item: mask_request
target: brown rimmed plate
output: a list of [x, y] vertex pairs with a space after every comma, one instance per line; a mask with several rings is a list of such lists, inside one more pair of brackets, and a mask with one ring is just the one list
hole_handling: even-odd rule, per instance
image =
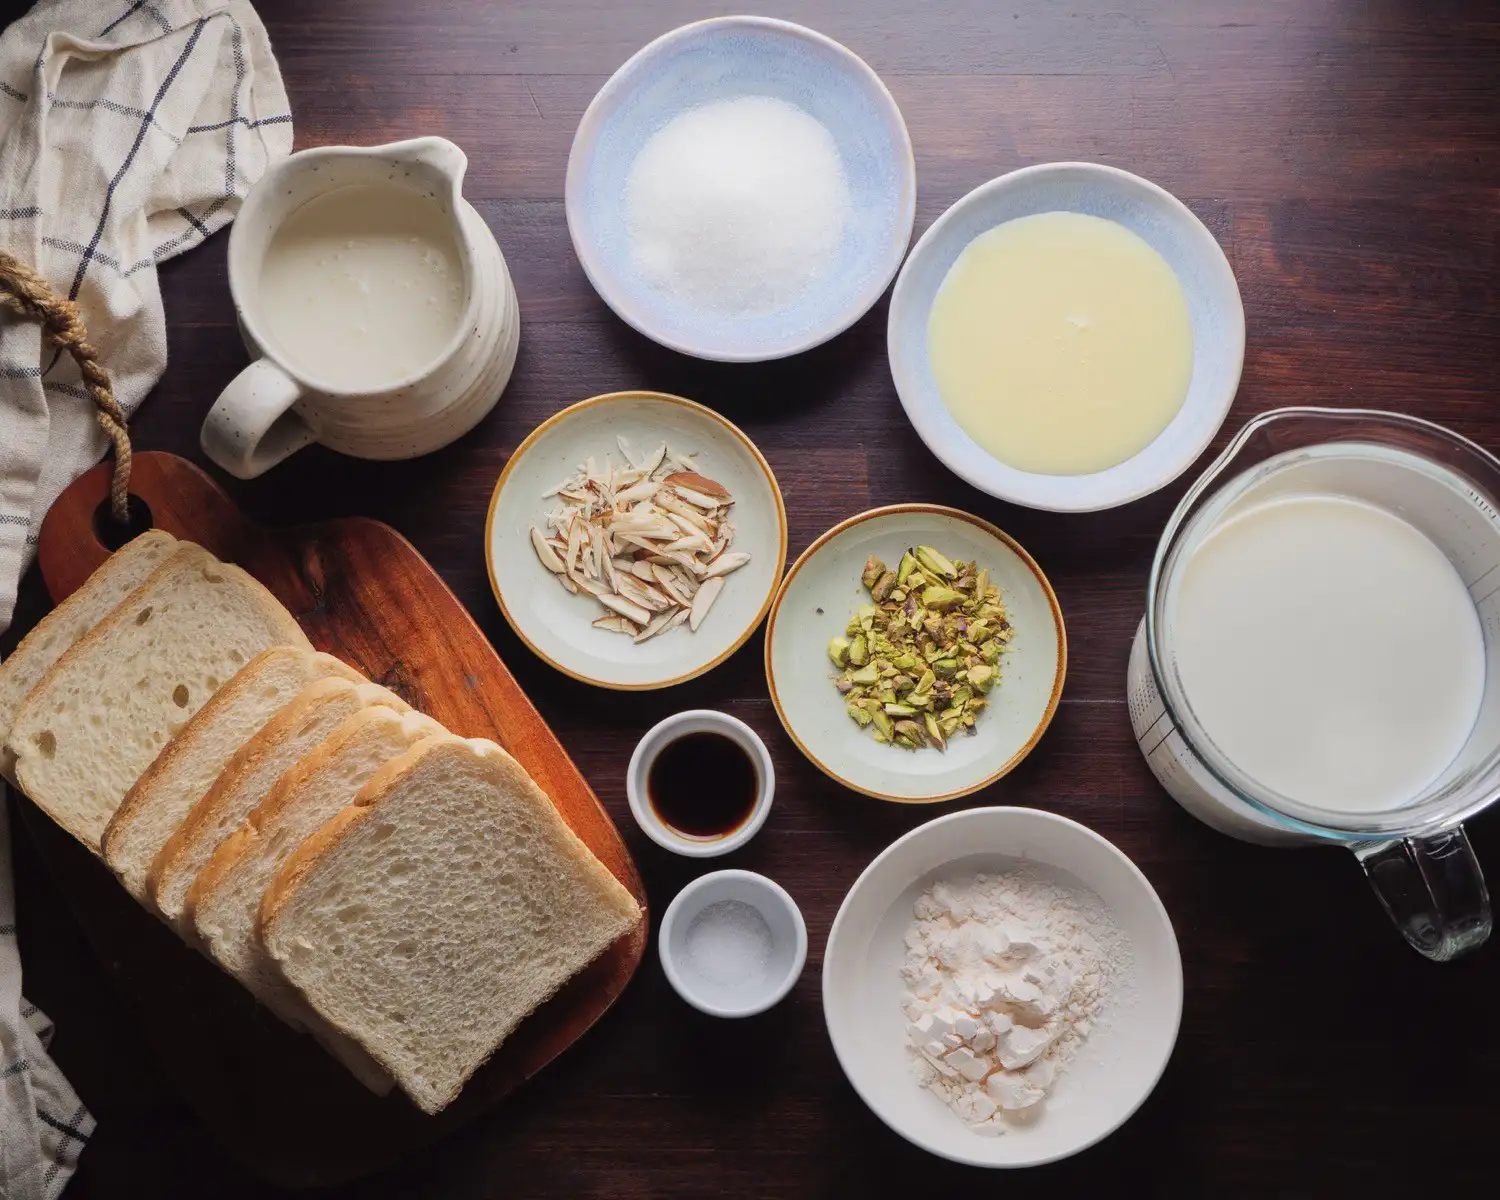
[[[707, 407], [682, 397], [647, 391], [625, 391], [593, 397], [566, 408], [538, 426], [514, 451], [496, 485], [487, 517], [485, 547], [490, 583], [504, 616], [528, 648], [557, 669], [584, 682], [619, 690], [647, 690], [670, 686], [699, 676], [725, 660], [750, 637], [768, 611], [787, 558], [787, 522], [781, 491], [768, 461], [738, 427]], [[751, 561], [728, 576], [724, 588], [696, 633], [685, 625], [636, 645], [628, 636], [593, 628], [592, 621], [607, 613], [592, 596], [569, 594], [539, 562], [530, 542], [530, 531], [558, 501], [546, 494], [592, 455], [601, 469], [607, 456], [618, 465], [624, 461], [616, 439], [622, 435], [636, 453], [648, 453], [665, 441], [677, 453], [694, 454], [697, 471], [723, 484], [733, 496], [733, 550], [751, 553]]]
[[[820, 536], [794, 563], [773, 600], [767, 630], [765, 656], [769, 692], [781, 721], [796, 744], [819, 769], [846, 786], [873, 797], [897, 802], [922, 803], [950, 800], [981, 789], [1011, 771], [1036, 745], [1056, 711], [1066, 672], [1066, 636], [1062, 614], [1053, 589], [1039, 566], [1019, 544], [991, 523], [957, 509], [927, 504], [900, 504], [874, 509], [847, 519]], [[872, 553], [894, 567], [903, 551], [920, 543], [933, 546], [951, 558], [976, 561], [1001, 589], [1015, 633], [1001, 662], [1002, 674], [971, 736], [955, 736], [944, 751], [928, 748], [910, 751], [878, 743], [849, 717], [833, 682], [839, 673], [826, 654], [829, 639], [842, 635], [849, 617], [870, 599], [860, 580], [864, 562]]]

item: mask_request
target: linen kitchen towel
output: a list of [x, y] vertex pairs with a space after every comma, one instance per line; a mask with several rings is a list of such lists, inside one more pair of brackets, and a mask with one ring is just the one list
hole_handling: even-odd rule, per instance
[[[247, 190], [293, 143], [287, 99], [263, 26], [247, 0], [44, 0], [0, 34], [0, 247], [38, 269], [56, 292], [76, 301], [122, 410], [132, 414], [167, 365], [165, 320], [155, 265], [197, 244], [231, 220]], [[108, 445], [72, 359], [44, 344], [38, 326], [0, 317], [0, 633], [11, 623], [19, 577], [34, 555], [41, 519], [62, 489], [101, 457]], [[53, 1200], [72, 1174], [94, 1121], [45, 1052], [51, 1024], [22, 996], [5, 797], [0, 796], [0, 1196], [8, 1200]]]
[[[167, 360], [165, 321], [155, 265], [197, 244], [231, 220], [247, 190], [293, 143], [287, 99], [263, 25], [248, 0], [44, 0], [0, 35], [0, 246], [36, 268], [59, 294], [75, 300], [122, 409], [130, 415], [161, 375]], [[7, 320], [0, 328], [0, 632], [11, 620], [19, 577], [34, 555], [40, 522], [61, 490], [102, 456], [108, 444], [71, 358], [52, 351], [33, 324]]]

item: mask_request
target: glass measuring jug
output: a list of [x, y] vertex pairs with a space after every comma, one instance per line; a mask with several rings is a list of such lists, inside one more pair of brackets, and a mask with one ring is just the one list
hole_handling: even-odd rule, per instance
[[[1131, 718], [1139, 744], [1158, 780], [1189, 812], [1224, 833], [1264, 844], [1343, 844], [1355, 854], [1390, 916], [1410, 944], [1429, 958], [1443, 961], [1476, 948], [1492, 928], [1487, 888], [1461, 822], [1500, 799], [1500, 461], [1477, 445], [1435, 424], [1396, 413], [1289, 407], [1263, 414], [1249, 423], [1186, 494], [1165, 528], [1151, 571], [1146, 613], [1132, 654], [1128, 681]], [[1272, 499], [1327, 494], [1359, 500], [1395, 515], [1425, 535], [1456, 568], [1476, 608], [1483, 640], [1484, 692], [1474, 724], [1458, 755], [1417, 794], [1377, 812], [1350, 812], [1291, 798], [1250, 777], [1207, 734], [1185, 692], [1175, 655], [1173, 607], [1184, 566], [1204, 540], [1237, 515]]]

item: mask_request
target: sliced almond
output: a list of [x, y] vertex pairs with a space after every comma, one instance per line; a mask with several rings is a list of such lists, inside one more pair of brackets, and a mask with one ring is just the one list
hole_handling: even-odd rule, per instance
[[687, 535], [687, 534], [661, 547], [662, 553], [667, 554], [678, 551], [693, 551], [710, 549], [712, 544], [705, 534], [699, 533]]
[[663, 481], [667, 485], [679, 490], [686, 488], [699, 494], [711, 497], [714, 505], [730, 499], [730, 492], [721, 484], [694, 471], [680, 471], [667, 476]]
[[653, 502], [674, 517], [691, 522], [696, 527], [708, 533], [710, 526], [708, 517], [690, 504], [684, 502], [672, 489], [658, 489], [653, 498]]
[[570, 578], [565, 574], [555, 576], [566, 590], [573, 594], [577, 594], [579, 590], [578, 585]]
[[675, 628], [689, 620], [691, 611], [687, 608], [680, 608], [671, 617], [664, 628], [663, 632], [667, 632]]
[[531, 542], [538, 557], [544, 567], [551, 572], [560, 574], [564, 572], [564, 564], [551, 545], [541, 534], [537, 528], [533, 526], [530, 531]]
[[740, 552], [722, 554], [711, 563], [705, 573], [705, 580], [718, 578], [726, 575], [736, 570], [750, 561], [751, 556], [747, 553]]
[[638, 464], [648, 477], [655, 473], [662, 463], [667, 453], [667, 446], [664, 441], [658, 448]]
[[635, 635], [637, 631], [637, 627], [623, 616], [611, 615], [612, 616], [601, 617], [591, 622], [594, 627], [617, 633]]
[[681, 568], [675, 570], [656, 564], [651, 564], [658, 584], [667, 594], [684, 606], [690, 606], [693, 595], [697, 586], [685, 584], [678, 574]]
[[632, 563], [631, 572], [635, 577], [648, 583], [656, 582], [656, 576], [652, 569], [652, 563], [643, 560]]
[[659, 485], [650, 479], [643, 479], [624, 488], [616, 493], [614, 499], [617, 506], [636, 503], [642, 500], [650, 499], [659, 489]]
[[600, 597], [610, 594], [611, 590], [604, 584], [579, 572], [570, 572], [569, 577], [578, 588], [596, 597]]
[[619, 580], [621, 585], [618, 594], [635, 603], [653, 612], [658, 612], [674, 606], [673, 601], [654, 587], [643, 583], [632, 576], [621, 576]]
[[617, 572], [614, 559], [607, 556], [602, 559], [603, 569], [602, 573], [604, 581], [609, 587], [611, 591], [618, 591]]
[[634, 636], [634, 641], [638, 643], [642, 642], [662, 631], [681, 609], [669, 609], [655, 614], [645, 628]]
[[576, 513], [569, 525], [567, 535], [567, 550], [564, 560], [566, 567], [570, 572], [577, 568], [585, 534], [585, 522]]
[[608, 608], [641, 626], [648, 624], [652, 615], [647, 609], [618, 594], [607, 594], [598, 597], [599, 601]]
[[722, 576], [704, 580], [694, 597], [690, 612], [690, 629], [696, 632], [722, 589], [725, 581]]
[[603, 529], [597, 525], [592, 525], [590, 529], [591, 549], [593, 553], [593, 562], [588, 573], [595, 577], [602, 578], [604, 574], [603, 564], [608, 556], [604, 541]]
[[637, 460], [630, 444], [624, 436], [616, 434], [616, 444], [625, 460], [628, 463], [634, 468], [637, 464]]

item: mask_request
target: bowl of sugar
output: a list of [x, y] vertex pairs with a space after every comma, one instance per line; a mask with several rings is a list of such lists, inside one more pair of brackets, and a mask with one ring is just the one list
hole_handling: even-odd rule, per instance
[[648, 338], [682, 353], [714, 361], [762, 361], [797, 354], [832, 338], [863, 316], [890, 284], [909, 244], [915, 211], [915, 169], [910, 139], [897, 105], [875, 72], [849, 49], [810, 29], [773, 18], [732, 16], [686, 24], [648, 44], [621, 66], [592, 100], [575, 133], [567, 170], [565, 204], [572, 245], [593, 287], [616, 314]]

